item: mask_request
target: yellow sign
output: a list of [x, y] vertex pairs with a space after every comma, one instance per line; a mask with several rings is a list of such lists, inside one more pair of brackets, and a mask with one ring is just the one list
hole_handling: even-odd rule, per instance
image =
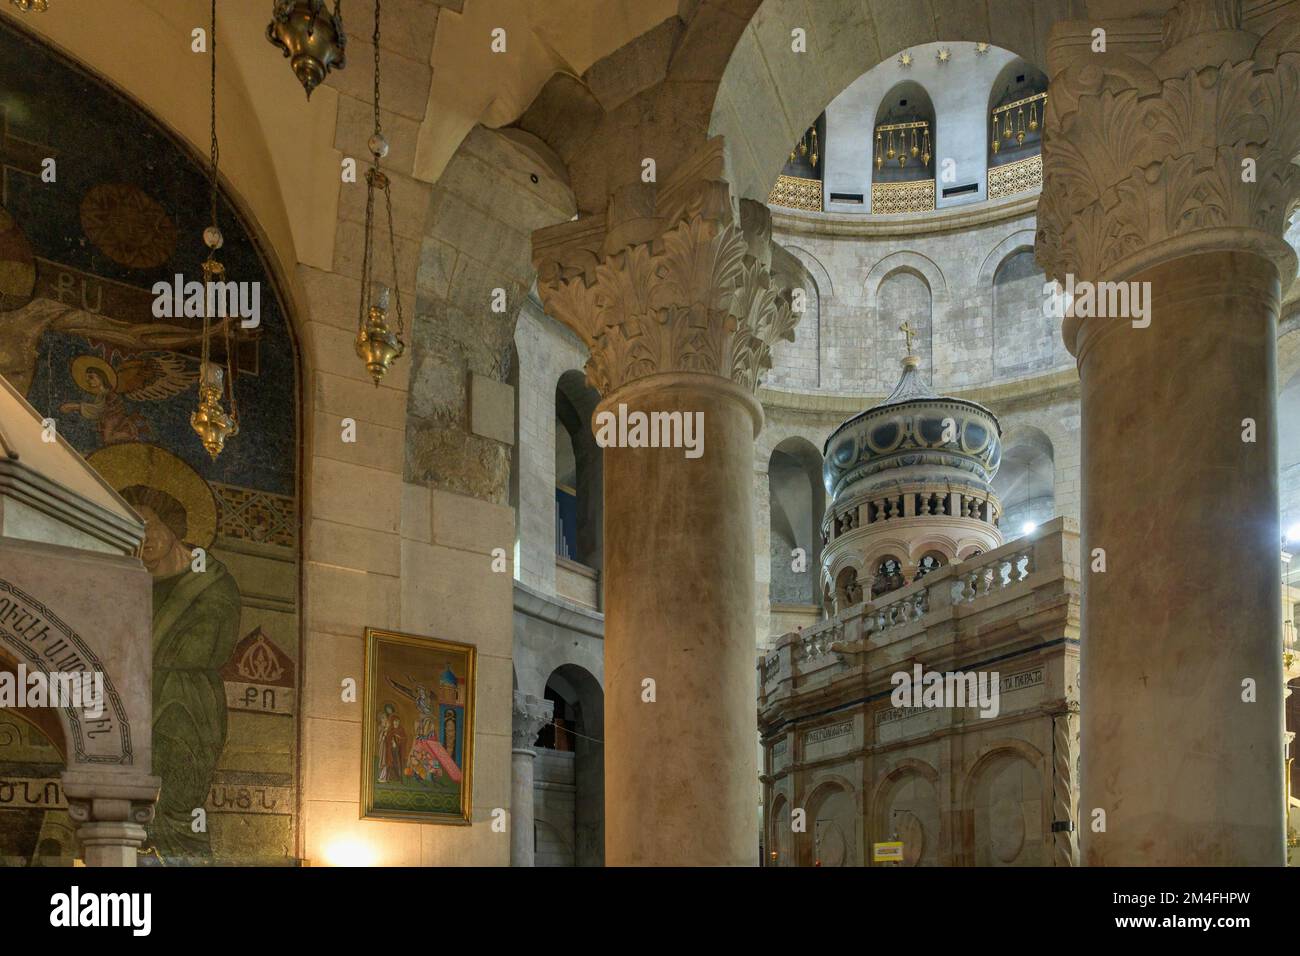
[[901, 862], [903, 858], [903, 844], [900, 840], [891, 842], [879, 842], [873, 844], [873, 862]]

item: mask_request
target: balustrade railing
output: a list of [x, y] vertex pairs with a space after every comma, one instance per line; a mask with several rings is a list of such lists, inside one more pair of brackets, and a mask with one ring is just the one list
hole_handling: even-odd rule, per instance
[[822, 180], [780, 175], [769, 196], [769, 205], [819, 212], [823, 210]]
[[1034, 155], [1024, 159], [989, 168], [987, 175], [987, 198], [991, 200], [1042, 188], [1042, 155]]
[[935, 180], [930, 180], [914, 181], [873, 183], [871, 191], [871, 213], [876, 214], [890, 214], [931, 211], [935, 210]]

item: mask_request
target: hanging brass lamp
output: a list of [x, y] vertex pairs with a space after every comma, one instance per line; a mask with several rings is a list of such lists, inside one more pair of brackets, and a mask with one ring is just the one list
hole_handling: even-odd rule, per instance
[[291, 68], [305, 89], [309, 100], [313, 91], [326, 77], [332, 69], [343, 69], [346, 64], [345, 50], [346, 36], [341, 16], [341, 0], [335, 0], [333, 12], [327, 9], [325, 0], [274, 0], [271, 21], [266, 30], [267, 40], [283, 51], [283, 55], [291, 60]]
[[[238, 410], [234, 392], [234, 372], [235, 350], [230, 317], [225, 317], [224, 328], [226, 367], [224, 371], [211, 356], [212, 322], [216, 304], [221, 298], [215, 294], [215, 284], [226, 282], [226, 269], [216, 258], [216, 252], [223, 246], [223, 237], [217, 222], [218, 194], [218, 163], [219, 151], [216, 122], [216, 0], [211, 1], [210, 53], [211, 57], [210, 92], [211, 111], [210, 172], [210, 202], [211, 224], [204, 230], [203, 239], [210, 252], [202, 266], [205, 294], [201, 358], [198, 387], [199, 406], [191, 415], [190, 424], [214, 461], [224, 448], [226, 440], [238, 434], [239, 428]], [[230, 413], [225, 412], [221, 401], [228, 396]]]
[[22, 12], [46, 12], [48, 9], [48, 0], [11, 0], [13, 5]]
[[[375, 56], [374, 79], [374, 132], [367, 142], [373, 158], [366, 176], [367, 191], [358, 329], [355, 341], [355, 350], [377, 387], [395, 360], [404, 353], [404, 320], [400, 294], [389, 178], [379, 168], [379, 162], [388, 155], [389, 146], [383, 134], [380, 109], [380, 0], [376, 0], [373, 37]], [[374, 280], [374, 265], [375, 201], [377, 192], [383, 192], [387, 221], [393, 289]], [[397, 327], [395, 331], [389, 327], [390, 296], [396, 301]]]

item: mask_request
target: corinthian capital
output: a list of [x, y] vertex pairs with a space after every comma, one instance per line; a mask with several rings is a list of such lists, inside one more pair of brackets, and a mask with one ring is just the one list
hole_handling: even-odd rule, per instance
[[534, 742], [541, 729], [552, 720], [554, 703], [514, 690], [512, 713], [512, 745], [514, 750], [531, 750]]
[[[1097, 52], [1076, 37], [1060, 40], [1050, 52], [1052, 75], [1044, 138], [1044, 184], [1038, 211], [1037, 259], [1047, 273], [1062, 282], [1067, 273], [1080, 278], [1118, 280], [1166, 260], [1205, 250], [1253, 250], [1277, 262], [1285, 283], [1295, 272], [1295, 255], [1282, 240], [1287, 218], [1300, 195], [1300, 169], [1292, 162], [1300, 152], [1300, 16], [1286, 15], [1261, 36], [1243, 29], [1240, 0], [1180, 0], [1160, 24], [1160, 44], [1111, 43], [1111, 52]], [[1116, 22], [1111, 36], [1132, 36], [1135, 31]]]
[[770, 348], [779, 339], [793, 340], [795, 322], [789, 289], [779, 288], [771, 272], [770, 212], [762, 205], [745, 201], [739, 217], [722, 174], [721, 139], [716, 140], [689, 166], [655, 193], [651, 213], [632, 220], [613, 221], [616, 202], [605, 215], [544, 229], [534, 235], [534, 260], [539, 273], [538, 288], [547, 312], [578, 334], [591, 350], [586, 378], [604, 397], [638, 379], [664, 372], [712, 373], [753, 391], [763, 370], [771, 367]]

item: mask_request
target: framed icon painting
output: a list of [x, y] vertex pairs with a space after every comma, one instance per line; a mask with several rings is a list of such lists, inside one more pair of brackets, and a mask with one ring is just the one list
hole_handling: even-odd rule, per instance
[[468, 825], [471, 821], [476, 648], [469, 645], [369, 628], [364, 632], [366, 652], [362, 754], [362, 818]]

